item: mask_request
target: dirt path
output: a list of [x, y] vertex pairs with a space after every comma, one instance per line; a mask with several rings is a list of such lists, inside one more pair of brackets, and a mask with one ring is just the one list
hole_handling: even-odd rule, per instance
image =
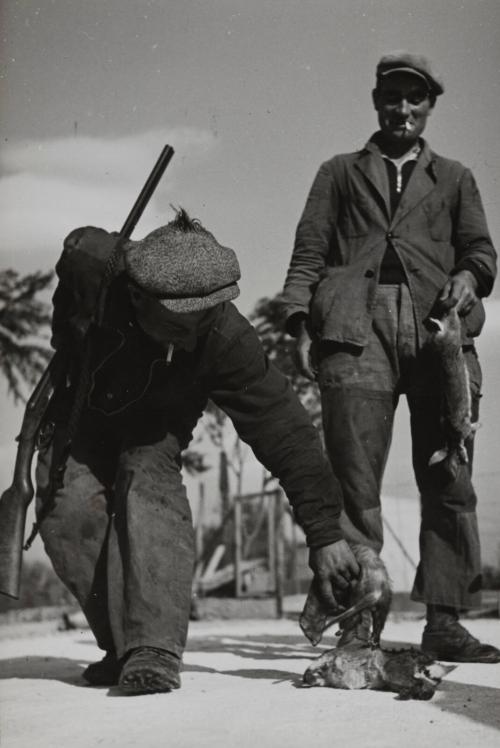
[[[289, 620], [235, 620], [192, 623], [184, 667], [182, 689], [176, 693], [122, 698], [116, 689], [85, 687], [80, 675], [85, 665], [101, 657], [88, 630], [56, 633], [54, 622], [18, 629], [16, 638], [0, 640], [1, 747], [6, 748], [78, 748], [109, 747], [230, 748], [304, 748], [364, 747], [399, 748], [426, 746], [496, 748], [500, 743], [500, 665], [460, 665], [447, 677], [431, 702], [400, 701], [391, 693], [300, 688], [301, 675], [316, 652], [301, 636], [296, 622]], [[385, 631], [385, 642], [418, 644], [423, 623], [416, 621], [389, 622]], [[500, 624], [498, 619], [481, 619], [467, 622], [473, 634], [500, 647]]]

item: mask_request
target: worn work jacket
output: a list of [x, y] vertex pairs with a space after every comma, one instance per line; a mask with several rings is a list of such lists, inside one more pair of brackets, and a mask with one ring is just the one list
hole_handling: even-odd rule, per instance
[[[230, 417], [239, 435], [252, 449], [258, 459], [280, 482], [292, 506], [297, 520], [305, 532], [308, 546], [320, 547], [343, 538], [338, 523], [341, 506], [341, 490], [323, 450], [318, 434], [287, 379], [266, 357], [255, 330], [230, 302], [221, 304], [214, 310], [209, 327], [198, 339], [198, 345], [192, 353], [176, 348], [171, 363], [166, 361], [166, 350], [146, 335], [134, 320], [133, 311], [120, 291], [110, 290], [105, 327], [94, 333], [91, 387], [86, 411], [107, 426], [114, 421], [118, 433], [132, 433], [135, 444], [159, 441], [169, 432], [176, 436], [182, 450], [188, 446], [194, 428], [209, 398]], [[73, 397], [69, 390], [54, 405], [55, 417], [64, 420]]]
[[[287, 318], [298, 312], [310, 314], [313, 328], [321, 339], [364, 347], [369, 333], [381, 263], [388, 244], [392, 245], [402, 264], [411, 296], [421, 341], [425, 336], [423, 322], [429, 314], [449, 276], [463, 269], [470, 269], [482, 280], [480, 285], [482, 296], [490, 292], [496, 272], [496, 254], [490, 238], [480, 196], [471, 171], [459, 163], [433, 153], [423, 140], [420, 155], [395, 212], [391, 217], [389, 188], [386, 169], [380, 150], [373, 137], [361, 151], [334, 157], [321, 165], [313, 184], [297, 229], [295, 245], [284, 290]], [[463, 322], [463, 338], [466, 343], [479, 334], [484, 322], [484, 307], [479, 301]]]

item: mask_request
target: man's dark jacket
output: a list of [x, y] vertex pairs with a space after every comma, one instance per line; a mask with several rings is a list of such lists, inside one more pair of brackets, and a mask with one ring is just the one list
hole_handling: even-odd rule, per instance
[[[478, 294], [483, 297], [491, 291], [496, 271], [496, 254], [491, 242], [479, 193], [471, 172], [460, 163], [434, 154], [423, 140], [421, 153], [395, 212], [391, 218], [389, 189], [385, 163], [373, 137], [361, 151], [336, 156], [322, 164], [315, 179], [297, 229], [295, 246], [284, 290], [287, 318], [298, 312], [311, 314], [313, 327], [322, 339], [363, 346], [367, 341], [381, 264], [388, 243], [392, 244], [402, 263], [411, 295], [421, 339], [425, 336], [423, 322], [429, 314], [449, 276], [463, 269], [471, 270], [479, 282]], [[484, 322], [484, 307], [479, 301], [463, 322], [464, 343], [478, 335]]]
[[[160, 440], [169, 432], [176, 435], [182, 450], [188, 446], [194, 428], [207, 404], [209, 398], [229, 416], [242, 440], [251, 446], [257, 458], [280, 482], [306, 535], [308, 546], [320, 547], [339, 540], [343, 537], [338, 525], [341, 506], [341, 491], [325, 455], [317, 432], [287, 379], [266, 357], [255, 330], [230, 302], [218, 305], [213, 311], [193, 353], [176, 348], [170, 365], [166, 360], [166, 350], [146, 335], [136, 323], [124, 282], [117, 280], [109, 290], [105, 326], [94, 333], [91, 387], [86, 414], [107, 427], [115, 422], [117, 434], [121, 430], [133, 433], [136, 444]], [[64, 283], [65, 275], [58, 265], [61, 280], [54, 296], [53, 342], [57, 346], [68, 345], [71, 337], [70, 290]], [[68, 390], [54, 406], [55, 419], [65, 421], [73, 394]]]

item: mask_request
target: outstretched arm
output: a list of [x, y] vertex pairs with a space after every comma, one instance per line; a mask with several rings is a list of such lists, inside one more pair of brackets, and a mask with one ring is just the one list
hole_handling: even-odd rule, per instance
[[240, 437], [251, 446], [257, 458], [280, 482], [290, 502], [297, 520], [305, 532], [307, 542], [311, 550], [311, 564], [322, 582], [322, 587], [344, 588], [357, 573], [357, 565], [339, 527], [339, 518], [342, 502], [340, 486], [324, 453], [318, 433], [287, 379], [266, 357], [256, 334], [250, 324], [231, 307], [231, 314], [238, 314], [238, 332], [224, 346], [213, 367], [209, 379], [209, 397], [231, 418]]

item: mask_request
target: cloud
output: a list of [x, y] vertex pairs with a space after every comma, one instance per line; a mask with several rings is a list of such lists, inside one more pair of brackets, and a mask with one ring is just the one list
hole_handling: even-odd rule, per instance
[[210, 131], [192, 128], [178, 128], [169, 130], [155, 130], [128, 137], [108, 139], [98, 138], [63, 138], [41, 141], [25, 141], [4, 145], [0, 161], [3, 176], [0, 180], [0, 266], [26, 267], [30, 265], [36, 266], [50, 258], [51, 264], [57, 258], [64, 238], [70, 230], [80, 225], [97, 225], [112, 230], [119, 230], [165, 143], [173, 145], [176, 156], [141, 220], [140, 234], [144, 235], [164, 220], [166, 207], [172, 198], [175, 179], [175, 163], [177, 159], [199, 159], [215, 147], [216, 138]]
[[140, 174], [144, 176], [157, 158], [163, 145], [167, 143], [172, 144], [177, 153], [195, 152], [197, 156], [212, 148], [216, 139], [210, 131], [192, 128], [175, 128], [170, 130], [160, 130], [150, 131], [131, 136], [108, 138], [94, 138], [86, 137], [60, 138], [42, 141], [24, 141], [6, 145], [1, 156], [0, 164], [4, 172], [16, 174], [27, 172], [31, 174], [69, 182], [86, 180], [94, 185], [104, 177], [111, 182], [134, 182]]

